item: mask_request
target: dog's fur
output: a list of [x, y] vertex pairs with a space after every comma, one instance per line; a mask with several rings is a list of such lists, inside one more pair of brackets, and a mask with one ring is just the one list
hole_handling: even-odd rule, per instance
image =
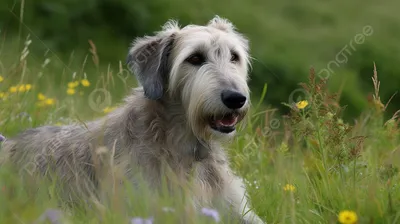
[[[174, 20], [166, 23], [161, 31], [154, 35], [136, 39], [129, 51], [127, 61], [130, 68], [137, 77], [141, 87], [134, 89], [132, 94], [125, 99], [125, 104], [103, 118], [89, 122], [85, 125], [71, 125], [59, 127], [45, 126], [24, 131], [17, 136], [4, 142], [3, 149], [7, 159], [21, 166], [34, 163], [34, 171], [46, 172], [46, 167], [50, 166], [56, 171], [60, 179], [68, 183], [75, 183], [78, 176], [87, 176], [95, 184], [99, 178], [94, 167], [93, 151], [103, 146], [113, 150], [114, 163], [121, 167], [134, 182], [138, 169], [149, 185], [155, 188], [159, 187], [162, 179], [166, 174], [164, 164], [168, 166], [180, 181], [189, 181], [189, 176], [193, 175], [194, 181], [193, 197], [198, 206], [213, 202], [213, 198], [221, 198], [239, 215], [248, 212], [241, 218], [244, 223], [264, 223], [257, 215], [249, 209], [246, 193], [242, 180], [233, 174], [229, 166], [225, 152], [221, 145], [224, 140], [233, 138], [235, 131], [224, 133], [212, 129], [209, 124], [209, 119], [232, 112], [221, 101], [221, 90], [234, 90], [244, 95], [248, 99], [242, 108], [234, 110], [239, 122], [244, 118], [250, 106], [248, 84], [249, 48], [247, 39], [236, 31], [235, 27], [227, 20], [216, 16], [205, 26], [189, 25], [181, 29]], [[187, 62], [187, 58], [196, 52], [204, 55], [206, 63], [196, 66]], [[233, 58], [233, 52], [237, 57]]]

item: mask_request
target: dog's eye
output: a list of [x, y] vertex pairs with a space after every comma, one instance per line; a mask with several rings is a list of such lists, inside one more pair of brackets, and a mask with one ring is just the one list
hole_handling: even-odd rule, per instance
[[201, 54], [197, 53], [195, 54], [194, 54], [187, 58], [187, 59], [185, 60], [191, 64], [196, 66], [201, 65], [205, 62], [205, 58]]
[[239, 57], [237, 53], [233, 52], [231, 55], [231, 62], [238, 62], [239, 61]]

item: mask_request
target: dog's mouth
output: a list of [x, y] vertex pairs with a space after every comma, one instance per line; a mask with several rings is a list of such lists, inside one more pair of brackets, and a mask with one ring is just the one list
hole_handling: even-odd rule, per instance
[[210, 127], [213, 129], [222, 133], [229, 133], [233, 132], [236, 128], [236, 126], [239, 121], [239, 116], [238, 114], [230, 113], [229, 114], [221, 115], [212, 117], [210, 120]]

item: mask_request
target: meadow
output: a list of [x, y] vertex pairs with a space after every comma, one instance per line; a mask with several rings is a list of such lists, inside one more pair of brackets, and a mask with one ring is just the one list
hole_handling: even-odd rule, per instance
[[[380, 99], [380, 94], [379, 67], [371, 62], [375, 69], [370, 71], [370, 90], [375, 93], [367, 99], [368, 106], [359, 117], [354, 117], [350, 124], [341, 119], [345, 105], [340, 105], [340, 92], [331, 92], [326, 87], [329, 80], [321, 80], [311, 68], [308, 78], [296, 88], [304, 94], [295, 101], [281, 102], [291, 112], [282, 116], [272, 108], [264, 108], [263, 101], [269, 93], [267, 84], [261, 97], [256, 95], [247, 125], [241, 127], [237, 137], [228, 146], [232, 169], [245, 178], [251, 200], [255, 210], [267, 223], [400, 223], [400, 188], [399, 184], [400, 147], [399, 112], [387, 115], [386, 111], [389, 99]], [[66, 63], [30, 54], [29, 48], [36, 43], [27, 38], [22, 51], [6, 54], [3, 50], [0, 65], [0, 133], [7, 138], [25, 129], [45, 125], [59, 125], [83, 122], [106, 114], [118, 105], [136, 83], [122, 62], [115, 62], [119, 66], [100, 67], [96, 47], [92, 42], [89, 55], [80, 63]], [[232, 220], [215, 210], [206, 207], [200, 214], [183, 207], [186, 191], [180, 197], [172, 198], [163, 192], [156, 195], [143, 189], [139, 191], [128, 185], [121, 189], [113, 185], [105, 203], [94, 199], [80, 206], [68, 207], [58, 200], [58, 189], [54, 183], [30, 174], [28, 166], [22, 174], [9, 165], [0, 168], [0, 223], [152, 223], [175, 223], [179, 220], [185, 223], [227, 223]], [[115, 183], [114, 169], [109, 168], [110, 179], [106, 179], [105, 184]], [[61, 217], [63, 221], [53, 220]]]

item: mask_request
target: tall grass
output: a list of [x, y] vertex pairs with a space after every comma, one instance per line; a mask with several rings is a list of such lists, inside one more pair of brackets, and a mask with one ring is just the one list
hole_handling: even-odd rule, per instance
[[[400, 223], [400, 191], [398, 170], [400, 163], [400, 152], [399, 111], [390, 120], [384, 120], [386, 106], [380, 99], [378, 74], [375, 68], [371, 73], [371, 89], [376, 92], [369, 98], [369, 108], [352, 123], [346, 123], [340, 118], [345, 107], [339, 105], [340, 94], [330, 94], [326, 89], [327, 80], [318, 80], [311, 69], [308, 82], [300, 85], [306, 93], [306, 107], [285, 103], [290, 109], [290, 114], [280, 115], [272, 109], [253, 108], [248, 121], [228, 148], [231, 165], [237, 173], [245, 178], [251, 200], [256, 212], [269, 223], [338, 223], [341, 210], [351, 210], [350, 222], [356, 213], [358, 223]], [[122, 64], [115, 69], [111, 66], [103, 67], [99, 62], [93, 42], [91, 53], [80, 66], [67, 65], [58, 61], [49, 54], [39, 59], [28, 53], [31, 42], [28, 38], [17, 62], [4, 55], [0, 55], [1, 75], [3, 79], [0, 83], [0, 132], [8, 138], [25, 129], [46, 124], [57, 125], [83, 122], [104, 115], [120, 102], [136, 83], [128, 76]], [[129, 184], [117, 187], [113, 185], [115, 179], [105, 179], [105, 184], [110, 186], [104, 201], [93, 199], [75, 207], [66, 206], [59, 199], [57, 186], [48, 180], [17, 171], [14, 167], [2, 166], [0, 170], [0, 223], [31, 223], [46, 214], [50, 217], [61, 215], [50, 209], [61, 209], [65, 221], [60, 223], [129, 223], [133, 217], [154, 218], [154, 223], [213, 223], [216, 219], [189, 209], [185, 205], [189, 191], [185, 191], [173, 198], [164, 191], [158, 194], [148, 191], [145, 187], [136, 190]], [[113, 103], [94, 110], [89, 104], [90, 93], [100, 88], [110, 91]], [[232, 221], [219, 210], [222, 221]], [[268, 94], [266, 87], [263, 94]], [[110, 167], [111, 174], [115, 171]]]

